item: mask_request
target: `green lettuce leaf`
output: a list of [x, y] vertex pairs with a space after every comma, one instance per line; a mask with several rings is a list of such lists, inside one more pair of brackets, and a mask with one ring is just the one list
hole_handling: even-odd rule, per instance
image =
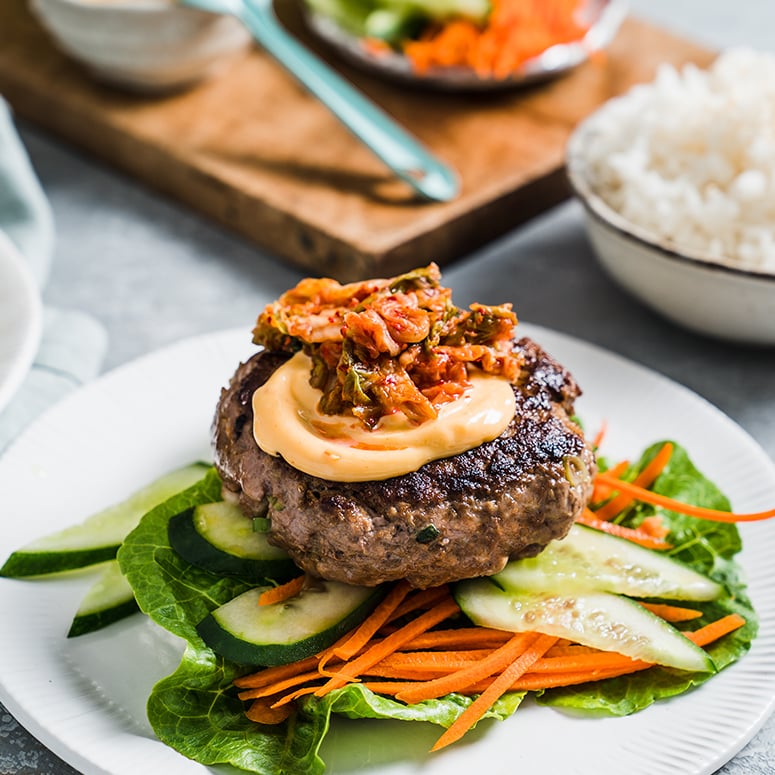
[[150, 723], [159, 739], [182, 754], [205, 765], [229, 764], [258, 775], [321, 775], [326, 768], [317, 751], [328, 727], [328, 718], [325, 714], [311, 715], [295, 713], [287, 723], [263, 727], [249, 720], [245, 714], [246, 705], [237, 696], [232, 684], [234, 679], [245, 672], [245, 668], [218, 657], [209, 648], [189, 645], [176, 672], [156, 684], [148, 700], [147, 712]]
[[[334, 713], [353, 719], [367, 718], [430, 722], [448, 728], [457, 718], [472, 702], [472, 698], [458, 694], [449, 694], [444, 697], [425, 701], [409, 706], [384, 696], [376, 694], [360, 684], [351, 684], [319, 698], [308, 696], [301, 703], [302, 711], [308, 715], [326, 717]], [[527, 692], [509, 692], [501, 697], [487, 712], [482, 718], [492, 718], [503, 720], [515, 712]]]

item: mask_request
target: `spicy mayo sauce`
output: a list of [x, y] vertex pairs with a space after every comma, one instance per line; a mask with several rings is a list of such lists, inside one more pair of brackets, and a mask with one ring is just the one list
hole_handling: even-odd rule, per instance
[[267, 382], [254, 393], [252, 403], [254, 414], [254, 437], [260, 448], [268, 454], [281, 456], [292, 466], [310, 475], [334, 481], [361, 481], [380, 480], [412, 472], [431, 460], [452, 456], [476, 447], [499, 436], [509, 424], [515, 412], [515, 399], [512, 386], [506, 379], [472, 370], [470, 374], [471, 387], [459, 398], [441, 406], [437, 418], [413, 426], [401, 412], [383, 417], [374, 430], [365, 429], [355, 417], [322, 414], [316, 408], [322, 392], [309, 385], [310, 359], [300, 351], [274, 372]]

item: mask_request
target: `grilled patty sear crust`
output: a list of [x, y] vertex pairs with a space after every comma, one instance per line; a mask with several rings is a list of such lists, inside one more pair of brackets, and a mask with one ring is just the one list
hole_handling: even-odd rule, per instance
[[551, 540], [563, 537], [590, 497], [595, 456], [572, 418], [573, 402], [581, 392], [570, 374], [530, 339], [514, 343], [525, 359], [518, 385], [514, 385], [517, 411], [501, 437], [461, 454], [427, 463], [415, 472], [380, 481], [350, 483], [329, 481], [305, 474], [259, 448], [253, 437], [252, 395], [288, 357], [263, 350], [239, 367], [220, 398], [213, 425], [215, 464], [222, 477], [226, 494], [236, 497], [247, 516], [268, 515], [271, 519], [270, 541], [284, 548], [303, 571], [327, 579], [368, 586], [403, 578], [419, 589], [496, 572], [510, 559], [537, 555]]

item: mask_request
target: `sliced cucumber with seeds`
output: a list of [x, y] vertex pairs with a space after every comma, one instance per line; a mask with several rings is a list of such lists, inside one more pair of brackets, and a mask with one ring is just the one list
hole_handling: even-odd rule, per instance
[[500, 572], [492, 577], [498, 585], [507, 590], [522, 592], [592, 590], [604, 591], [636, 597], [655, 597], [679, 600], [707, 601], [717, 598], [724, 589], [720, 585], [685, 565], [663, 554], [642, 547], [630, 541], [579, 525], [574, 525], [564, 539], [551, 542], [543, 552], [534, 558], [512, 561]]
[[119, 547], [128, 533], [136, 526], [143, 515], [157, 505], [200, 480], [210, 467], [205, 463], [197, 463], [173, 471], [161, 477], [121, 502], [91, 516], [81, 523], [39, 539], [14, 552], [0, 569], [0, 575], [13, 578], [54, 574], [89, 566], [115, 558]]
[[216, 573], [239, 575], [250, 578], [284, 580], [299, 574], [299, 570], [284, 550], [270, 544], [266, 532], [255, 532], [253, 521], [245, 516], [234, 503], [221, 501], [197, 506], [173, 517], [170, 521], [168, 531], [171, 547], [184, 559], [194, 565]]
[[128, 582], [120, 570], [117, 560], [107, 562], [99, 577], [88, 591], [76, 613], [67, 636], [74, 637], [93, 632], [139, 611], [133, 592]]
[[257, 603], [263, 588], [249, 590], [216, 609], [198, 625], [197, 630], [207, 645], [220, 655], [240, 664], [266, 666], [290, 663], [314, 654], [331, 645], [339, 638], [366, 618], [383, 596], [383, 589], [353, 586], [331, 581], [316, 581], [298, 595], [283, 602], [263, 606]]
[[464, 612], [476, 625], [514, 632], [541, 632], [607, 651], [620, 653], [635, 659], [694, 672], [712, 672], [716, 669], [709, 655], [669, 624], [629, 598], [603, 592], [581, 592], [577, 594], [559, 594], [550, 592], [516, 593], [503, 590], [487, 578], [456, 583], [452, 594]]

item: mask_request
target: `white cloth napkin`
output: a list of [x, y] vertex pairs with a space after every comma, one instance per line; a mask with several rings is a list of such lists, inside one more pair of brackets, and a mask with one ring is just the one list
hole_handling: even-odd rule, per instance
[[[0, 453], [16, 438], [31, 420], [66, 394], [99, 373], [107, 347], [107, 332], [99, 321], [79, 311], [50, 308], [44, 308], [43, 332], [38, 353], [28, 375], [10, 402], [0, 414]], [[0, 97], [0, 231], [5, 232], [28, 263], [42, 290], [48, 275], [53, 253], [54, 229], [50, 207], [35, 174], [25, 149], [15, 129], [10, 111], [6, 103]]]

